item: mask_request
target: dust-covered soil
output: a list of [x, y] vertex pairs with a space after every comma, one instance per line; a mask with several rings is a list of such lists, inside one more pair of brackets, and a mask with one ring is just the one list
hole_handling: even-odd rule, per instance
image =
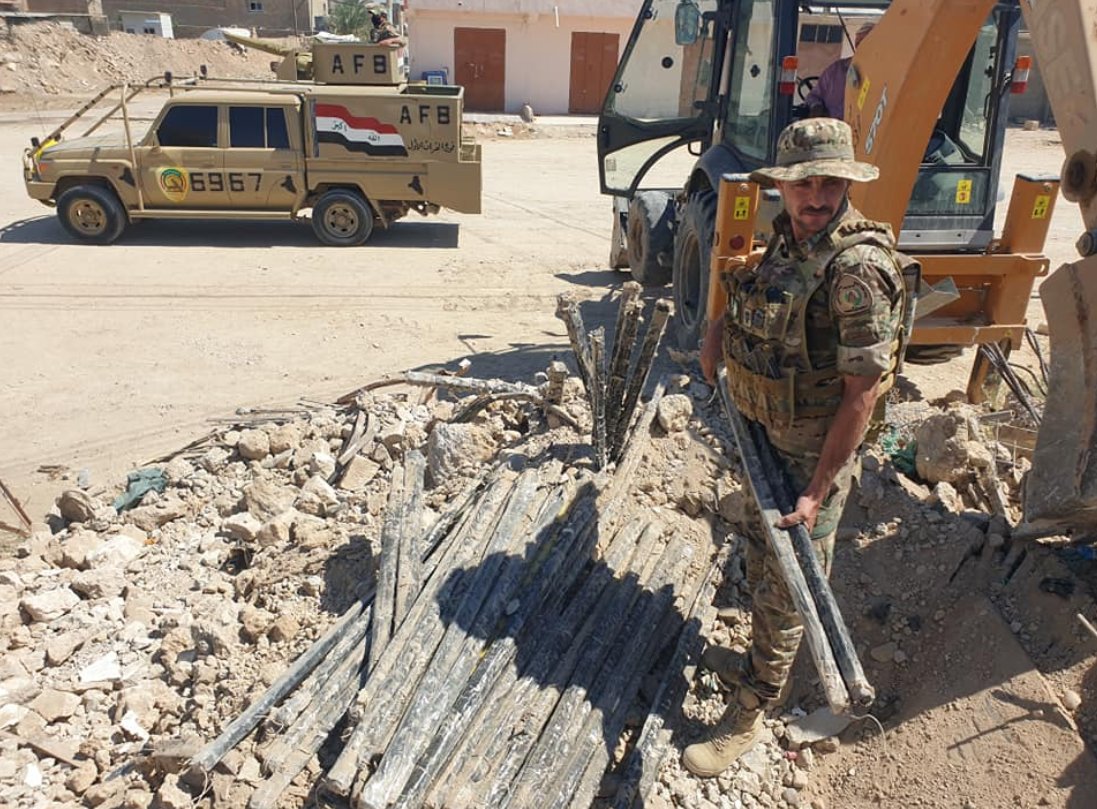
[[[0, 110], [32, 111], [74, 107], [73, 99], [94, 94], [106, 85], [124, 82], [141, 83], [170, 71], [178, 78], [198, 75], [201, 66], [206, 65], [209, 75], [239, 78], [267, 78], [271, 76], [270, 64], [279, 57], [254, 49], [250, 50], [225, 41], [177, 40], [115, 32], [103, 37], [89, 37], [55, 22], [7, 26], [0, 40]], [[272, 40], [280, 45], [296, 46], [296, 40]]]
[[[557, 293], [579, 290], [589, 326], [611, 324], [622, 275], [606, 270], [610, 206], [598, 193], [592, 125], [476, 123], [484, 148], [484, 214], [402, 221], [360, 250], [319, 249], [307, 229], [289, 224], [146, 223], [107, 249], [71, 244], [51, 214], [24, 197], [18, 156], [26, 143], [65, 117], [41, 106], [48, 72], [74, 58], [105, 65], [90, 41], [21, 29], [42, 41], [0, 70], [0, 85], [25, 80], [0, 119], [0, 306], [3, 310], [0, 475], [35, 521], [29, 540], [5, 533], [0, 622], [0, 801], [6, 805], [240, 805], [263, 778], [263, 746], [250, 741], [220, 769], [208, 794], [178, 779], [173, 753], [211, 739], [318, 637], [377, 570], [392, 466], [454, 414], [454, 401], [424, 402], [418, 389], [379, 394], [370, 402], [385, 430], [360, 451], [356, 484], [332, 487], [330, 465], [354, 430], [353, 410], [330, 402], [364, 382], [410, 368], [451, 368], [468, 356], [472, 375], [530, 382], [555, 357], [570, 360], [563, 325], [552, 316]], [[809, 742], [798, 733], [821, 701], [809, 662], [801, 660], [791, 700], [769, 716], [762, 744], [724, 776], [704, 782], [682, 772], [677, 756], [722, 710], [723, 695], [710, 676], [699, 675], [669, 726], [671, 746], [648, 805], [684, 807], [1089, 807], [1096, 793], [1097, 687], [1092, 660], [1097, 644], [1074, 616], [1096, 617], [1094, 561], [1085, 549], [1010, 541], [1024, 461], [985, 412], [949, 409], [971, 368], [971, 352], [946, 366], [908, 367], [845, 515], [832, 582], [878, 697], [871, 715]], [[689, 421], [670, 431], [656, 425], [630, 492], [633, 509], [663, 514], [710, 557], [723, 548], [730, 556], [714, 604], [701, 617], [708, 642], [746, 646], [750, 607], [734, 531], [743, 496], [728, 437], [706, 387], [684, 378], [671, 386], [691, 402]], [[522, 449], [560, 448], [565, 466], [585, 467], [590, 434], [547, 425], [521, 408], [496, 408], [481, 415], [480, 468]], [[970, 425], [961, 462], [910, 468], [903, 451], [931, 416]], [[1005, 177], [1021, 171], [1057, 171], [1063, 157], [1055, 132], [1008, 132]], [[190, 72], [228, 50], [222, 43], [174, 43], [210, 49], [169, 63], [170, 45], [156, 65], [133, 61], [154, 39], [132, 48], [111, 36], [116, 70]], [[1053, 266], [1070, 259], [1081, 218], [1060, 199], [1047, 248]], [[155, 468], [163, 485], [120, 512], [111, 505], [136, 468]], [[331, 747], [309, 763], [285, 793], [285, 806], [308, 802]], [[475, 468], [427, 491], [429, 515], [439, 514]], [[263, 76], [269, 56], [227, 53], [225, 71], [238, 59]], [[664, 354], [655, 375], [697, 374]], [[969, 473], [992, 467], [1001, 485], [998, 496]], [[0, 501], [0, 522], [15, 526], [18, 517]], [[32, 51], [56, 62], [27, 68]], [[625, 733], [616, 760], [625, 761], [630, 737]], [[1043, 321], [1035, 296], [1029, 320]]]

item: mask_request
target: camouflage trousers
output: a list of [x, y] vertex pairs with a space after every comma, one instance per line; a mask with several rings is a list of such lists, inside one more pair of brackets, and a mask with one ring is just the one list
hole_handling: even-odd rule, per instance
[[[764, 706], [776, 701], [790, 674], [803, 633], [802, 623], [761, 526], [761, 514], [751, 496], [744, 521], [746, 578], [752, 593], [752, 646], [739, 682], [757, 696]], [[839, 472], [828, 497], [824, 502], [811, 535], [816, 554], [828, 577], [833, 563], [835, 535], [851, 487], [853, 475], [859, 462], [855, 457]], [[794, 456], [778, 451], [794, 493], [802, 492], [810, 481], [817, 459]]]

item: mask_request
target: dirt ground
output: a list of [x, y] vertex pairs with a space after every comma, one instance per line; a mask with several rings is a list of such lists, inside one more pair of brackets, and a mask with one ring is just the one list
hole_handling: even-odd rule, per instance
[[[24, 196], [19, 156], [28, 140], [63, 119], [63, 112], [26, 109], [0, 115], [0, 379], [0, 476], [37, 520], [81, 474], [94, 486], [114, 486], [132, 468], [208, 432], [211, 422], [243, 409], [290, 405], [302, 399], [324, 403], [388, 372], [453, 366], [467, 356], [475, 376], [527, 380], [567, 352], [567, 336], [554, 314], [556, 295], [570, 290], [587, 299], [583, 314], [593, 327], [613, 318], [612, 294], [628, 276], [605, 269], [610, 235], [608, 201], [599, 194], [591, 122], [539, 126], [534, 133], [487, 123], [477, 127], [484, 142], [484, 214], [407, 218], [353, 251], [319, 247], [304, 225], [145, 222], [108, 248], [72, 244], [51, 213]], [[1087, 595], [1061, 600], [1034, 591], [1043, 579], [1064, 575], [1059, 560], [1040, 554], [970, 562], [949, 539], [964, 528], [960, 519], [938, 524], [912, 503], [865, 495], [846, 517], [858, 538], [841, 546], [835, 587], [841, 602], [856, 614], [854, 633], [865, 652], [889, 641], [906, 651], [906, 662], [871, 662], [869, 674], [884, 698], [878, 713], [889, 731], [882, 739], [867, 721], [848, 730], [838, 751], [816, 765], [810, 794], [815, 806], [1092, 807], [1095, 764], [1082, 736], [1094, 727], [1092, 649], [1077, 634], [1072, 614], [1093, 604]], [[1004, 177], [1023, 171], [1057, 172], [1063, 156], [1054, 132], [1009, 132]], [[959, 361], [907, 374], [927, 400], [963, 388], [971, 352]], [[1071, 259], [1080, 216], [1060, 199], [1047, 249], [1054, 266]], [[1082, 708], [1074, 715], [1061, 703], [1068, 689], [1082, 694]], [[677, 797], [667, 805], [707, 806]], [[1034, 296], [1029, 319], [1043, 320]], [[742, 607], [724, 588], [728, 606]]]

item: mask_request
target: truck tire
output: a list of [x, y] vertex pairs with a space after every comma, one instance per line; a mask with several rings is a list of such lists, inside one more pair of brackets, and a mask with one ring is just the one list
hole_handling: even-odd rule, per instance
[[68, 189], [59, 196], [57, 202], [57, 214], [64, 228], [75, 238], [81, 241], [103, 245], [112, 243], [121, 235], [127, 225], [127, 214], [113, 189], [97, 185], [80, 185]]
[[674, 339], [681, 351], [692, 351], [699, 348], [705, 329], [711, 247], [714, 233], [717, 197], [712, 189], [706, 188], [691, 193], [681, 210], [677, 233], [674, 242], [672, 281], [675, 311], [671, 326]]
[[673, 219], [672, 194], [660, 191], [643, 191], [634, 197], [629, 207], [627, 237], [629, 266], [633, 279], [645, 286], [663, 286], [671, 280], [672, 270], [660, 263], [659, 255], [672, 250], [674, 234], [672, 228]]
[[367, 241], [373, 231], [374, 215], [367, 201], [358, 193], [342, 189], [334, 189], [323, 194], [313, 207], [312, 216], [312, 227], [317, 237], [322, 243], [332, 246], [357, 246]]

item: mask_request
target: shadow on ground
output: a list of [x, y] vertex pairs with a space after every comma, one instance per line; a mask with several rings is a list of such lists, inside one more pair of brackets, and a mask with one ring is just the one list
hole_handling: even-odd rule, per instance
[[[117, 243], [134, 246], [246, 248], [271, 247], [301, 247], [336, 250], [348, 248], [329, 248], [320, 244], [307, 224], [288, 222], [263, 222], [227, 220], [184, 221], [180, 220], [153, 220], [130, 224]], [[377, 227], [369, 241], [360, 248], [455, 249], [459, 247], [459, 225], [452, 223], [411, 220], [396, 222], [387, 229]], [[68, 245], [91, 247], [96, 245], [80, 245], [65, 230], [55, 216], [43, 216], [18, 220], [0, 228], [0, 243]]]

